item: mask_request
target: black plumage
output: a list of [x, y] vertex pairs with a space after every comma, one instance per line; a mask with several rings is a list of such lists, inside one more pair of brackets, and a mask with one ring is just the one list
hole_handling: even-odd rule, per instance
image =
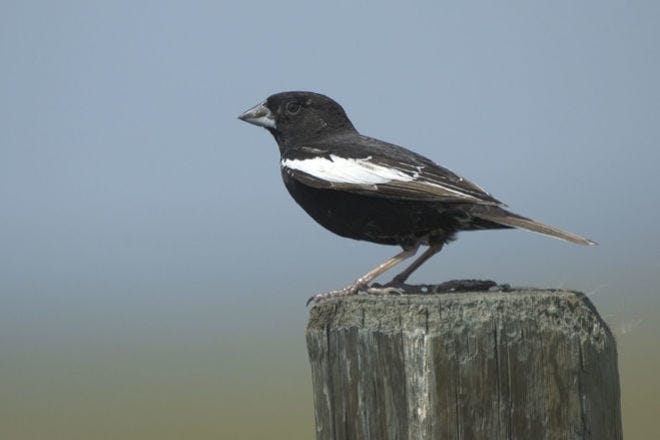
[[403, 247], [403, 251], [368, 273], [346, 288], [316, 295], [310, 300], [355, 293], [362, 289], [374, 293], [380, 293], [379, 289], [369, 289], [368, 284], [377, 276], [415, 253], [420, 245], [429, 245], [428, 249], [405, 270], [393, 279], [398, 283], [404, 282], [412, 272], [438, 251], [460, 231], [487, 229], [520, 228], [579, 244], [596, 244], [577, 235], [515, 214], [505, 209], [505, 205], [473, 183], [440, 166], [423, 156], [401, 147], [362, 135], [356, 130], [339, 104], [324, 95], [308, 92], [283, 92], [271, 96], [265, 101], [242, 114], [240, 119], [265, 128], [275, 137], [280, 151], [282, 176], [288, 192], [310, 216], [325, 228], [344, 237]]

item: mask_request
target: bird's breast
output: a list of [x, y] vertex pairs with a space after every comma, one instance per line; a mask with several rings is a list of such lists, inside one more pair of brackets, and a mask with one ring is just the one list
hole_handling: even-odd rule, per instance
[[316, 188], [304, 184], [293, 178], [283, 167], [282, 176], [287, 190], [297, 203], [320, 225], [340, 236], [383, 244], [407, 245], [413, 242], [426, 241], [426, 237], [432, 235], [440, 237], [453, 235], [457, 225], [451, 216], [444, 215], [441, 204], [419, 201], [390, 199], [353, 193], [341, 190]]

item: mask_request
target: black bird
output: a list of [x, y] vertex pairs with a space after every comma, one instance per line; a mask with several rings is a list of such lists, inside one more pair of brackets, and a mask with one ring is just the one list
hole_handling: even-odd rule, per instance
[[421, 245], [429, 246], [410, 266], [394, 277], [393, 282], [404, 283], [411, 274], [461, 231], [489, 229], [521, 228], [577, 244], [592, 245], [597, 243], [585, 238], [507, 211], [505, 205], [475, 184], [426, 158], [405, 148], [362, 135], [355, 128], [340, 105], [328, 97], [317, 93], [295, 91], [275, 94], [239, 116], [241, 120], [266, 128], [274, 137], [279, 147], [281, 172], [286, 188], [298, 204], [315, 220], [325, 228], [343, 237], [402, 247], [403, 251], [367, 273], [345, 288], [315, 295], [309, 301], [316, 301], [330, 297], [356, 294], [361, 290], [380, 294], [382, 290], [367, 287], [373, 279], [402, 261], [413, 256]]

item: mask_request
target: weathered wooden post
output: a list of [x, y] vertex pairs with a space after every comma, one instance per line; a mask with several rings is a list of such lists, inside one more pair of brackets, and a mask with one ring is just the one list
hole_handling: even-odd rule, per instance
[[307, 344], [312, 370], [317, 440], [496, 439], [622, 439], [616, 345], [613, 336], [589, 300], [582, 294], [568, 291], [520, 290], [522, 291], [391, 296], [357, 296], [325, 301], [312, 308], [307, 330]]

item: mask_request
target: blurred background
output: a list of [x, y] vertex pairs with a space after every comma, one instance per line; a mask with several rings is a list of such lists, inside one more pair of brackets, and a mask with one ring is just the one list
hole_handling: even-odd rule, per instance
[[436, 282], [458, 278], [488, 278], [515, 285], [577, 289], [588, 293], [617, 336], [619, 346], [625, 438], [650, 438], [659, 414], [660, 212], [659, 172], [660, 115], [660, 3], [650, 1], [460, 2], [431, 1], [402, 6], [401, 2], [328, 2], [321, 4], [283, 0], [279, 2], [172, 2], [2, 1], [0, 10], [0, 439], [255, 439], [308, 439], [314, 436], [311, 386], [304, 342], [305, 301], [312, 293], [340, 287], [398, 251], [394, 248], [337, 238], [314, 223], [289, 197], [280, 181], [277, 145], [267, 132], [236, 120], [237, 115], [274, 92], [312, 89], [340, 101], [360, 132], [412, 148], [476, 182], [521, 213], [600, 241], [599, 247], [580, 247], [518, 231], [467, 233], [421, 269], [410, 282]]

